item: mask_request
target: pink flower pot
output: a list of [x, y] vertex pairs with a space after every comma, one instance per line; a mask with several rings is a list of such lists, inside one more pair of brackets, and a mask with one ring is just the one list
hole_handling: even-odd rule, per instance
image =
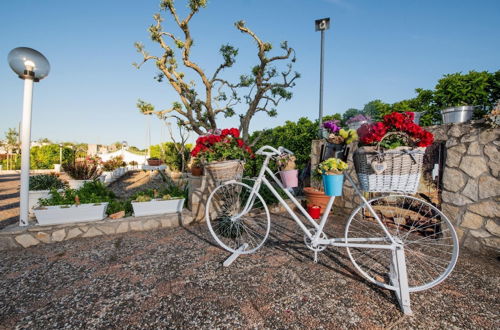
[[285, 171], [280, 171], [280, 175], [282, 183], [285, 188], [293, 188], [298, 186], [298, 170], [289, 170]]

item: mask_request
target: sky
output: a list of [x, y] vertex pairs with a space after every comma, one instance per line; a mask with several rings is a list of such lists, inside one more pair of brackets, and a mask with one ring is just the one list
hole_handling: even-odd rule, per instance
[[[271, 42], [279, 55], [279, 43], [285, 39], [295, 49], [297, 58], [294, 69], [302, 75], [293, 89], [293, 99], [278, 106], [278, 116], [272, 119], [260, 113], [252, 121], [251, 130], [270, 128], [304, 116], [314, 119], [318, 118], [320, 33], [314, 30], [314, 19], [330, 17], [332, 26], [325, 33], [324, 114], [342, 113], [349, 108], [359, 108], [375, 98], [390, 103], [413, 97], [415, 88], [433, 88], [440, 77], [447, 73], [477, 71], [495, 71], [500, 69], [500, 0], [208, 0], [208, 5], [192, 18], [190, 27], [195, 44], [192, 49], [192, 59], [211, 74], [221, 62], [220, 45], [229, 43], [240, 49], [236, 64], [222, 75], [233, 80], [257, 63], [256, 46], [249, 37], [236, 30], [233, 23], [241, 19], [263, 40]], [[98, 0], [72, 1], [2, 0], [0, 6], [0, 139], [9, 127], [17, 127], [21, 119], [23, 90], [23, 83], [8, 66], [7, 57], [10, 50], [20, 46], [33, 48], [44, 54], [52, 65], [49, 76], [35, 85], [33, 99], [32, 140], [47, 138], [55, 142], [68, 141], [107, 144], [122, 140], [141, 148], [147, 146], [148, 118], [138, 112], [136, 105], [138, 98], [150, 102], [158, 109], [166, 108], [179, 99], [167, 82], [159, 83], [153, 79], [156, 73], [153, 63], [147, 63], [139, 70], [131, 65], [142, 60], [132, 44], [137, 41], [143, 42], [150, 54], [161, 54], [159, 47], [149, 40], [147, 29], [153, 22], [152, 15], [159, 11], [159, 0]], [[151, 118], [151, 144], [169, 140], [165, 125], [156, 118]], [[165, 13], [164, 30], [180, 34], [169, 15]], [[219, 127], [238, 127], [238, 118], [220, 120]], [[181, 17], [187, 13], [186, 1], [176, 0]]]

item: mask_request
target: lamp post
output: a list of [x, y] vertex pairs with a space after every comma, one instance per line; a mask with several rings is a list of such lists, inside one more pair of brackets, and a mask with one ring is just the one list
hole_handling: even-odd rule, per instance
[[47, 76], [50, 70], [50, 66], [48, 60], [39, 52], [33, 49], [25, 47], [19, 47], [10, 51], [8, 55], [8, 61], [11, 68], [20, 78], [24, 80], [24, 87], [23, 108], [21, 130], [21, 171], [20, 194], [20, 226], [28, 226], [28, 216], [29, 208], [28, 204], [29, 192], [30, 151], [32, 102], [33, 88], [33, 83], [39, 81]]
[[62, 151], [63, 145], [61, 142], [59, 145], [60, 150], [58, 151], [60, 151], [59, 156], [60, 160], [59, 165], [60, 163], [62, 167]]
[[322, 117], [323, 119], [323, 83], [324, 61], [324, 31], [330, 28], [330, 18], [324, 18], [322, 19], [315, 20], [315, 30], [321, 32], [321, 48], [320, 53], [321, 51], [320, 60], [320, 83], [319, 106], [319, 137], [322, 138], [323, 136]]

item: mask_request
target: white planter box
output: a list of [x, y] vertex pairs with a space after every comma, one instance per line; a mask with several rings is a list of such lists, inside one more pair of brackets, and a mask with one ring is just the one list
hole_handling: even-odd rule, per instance
[[72, 189], [78, 189], [82, 187], [86, 182], [90, 182], [93, 180], [75, 180], [72, 179], [68, 180], [69, 187]]
[[87, 204], [63, 206], [48, 206], [38, 209], [33, 209], [37, 220], [40, 225], [48, 225], [69, 223], [87, 221], [95, 221], [104, 219], [106, 215], [106, 211], [108, 203], [92, 204]]
[[61, 164], [54, 164], [54, 168], [55, 172], [59, 172], [57, 173], [61, 172]]
[[50, 190], [40, 190], [38, 191], [29, 191], [29, 198], [28, 202], [29, 206], [29, 210], [30, 216], [33, 216], [33, 208], [37, 207], [38, 205], [39, 199], [44, 198], [42, 199], [46, 199], [50, 197]]
[[142, 216], [162, 214], [173, 213], [178, 213], [182, 212], [183, 207], [185, 199], [174, 199], [172, 200], [154, 200], [146, 202], [132, 202], [134, 212], [134, 216]]

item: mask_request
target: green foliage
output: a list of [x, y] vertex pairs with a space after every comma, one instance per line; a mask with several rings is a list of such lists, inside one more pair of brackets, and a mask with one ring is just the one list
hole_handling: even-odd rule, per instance
[[185, 187], [181, 187], [171, 182], [161, 186], [156, 189], [148, 189], [141, 191], [137, 193], [132, 196], [132, 200], [138, 201], [139, 202], [143, 202], [148, 201], [152, 199], [159, 198], [165, 199], [165, 196], [169, 196], [166, 199], [169, 199], [183, 198], [187, 200], [188, 194], [187, 186]]
[[57, 176], [53, 175], [42, 174], [40, 175], [30, 176], [29, 181], [29, 190], [37, 191], [40, 190], [44, 190], [61, 189], [65, 188], [65, 185]]
[[[182, 163], [182, 155], [178, 152], [174, 143], [172, 142], [166, 142], [159, 145], [155, 145], [151, 146], [151, 158], [157, 158], [163, 160], [166, 165], [168, 165], [171, 170], [177, 171], [181, 169]], [[184, 154], [185, 152], [185, 159], [189, 159], [190, 151], [192, 148], [192, 144], [186, 144]], [[179, 149], [181, 147], [180, 143], [176, 143]]]
[[123, 157], [119, 156], [115, 157], [110, 159], [111, 160], [106, 161], [101, 164], [103, 170], [106, 171], [112, 171], [120, 167], [122, 167], [126, 165], [127, 164], [123, 161]]
[[382, 120], [383, 116], [392, 112], [392, 108], [390, 104], [382, 102], [381, 100], [373, 100], [375, 101], [371, 101], [364, 106], [363, 110], [363, 114], [369, 115], [374, 121], [378, 121]]
[[353, 108], [349, 108], [349, 109], [345, 111], [342, 115], [342, 122], [344, 123], [349, 119], [357, 115], [362, 114], [363, 114], [362, 110], [357, 109]]
[[[32, 169], [52, 169], [54, 165], [60, 163], [60, 146], [57, 144], [49, 144], [51, 145], [38, 146], [32, 147], [30, 151], [30, 161]], [[62, 147], [62, 159], [63, 163], [73, 163], [75, 154], [71, 148], [67, 147]]]
[[[257, 131], [252, 134], [250, 141], [257, 141], [252, 149], [257, 150], [264, 145], [268, 145], [276, 147], [282, 146], [290, 150], [295, 153], [297, 168], [301, 169], [305, 168], [310, 158], [311, 148], [311, 141], [317, 137], [318, 123], [312, 121], [305, 117], [301, 117], [297, 122], [286, 121], [284, 125], [261, 131]], [[263, 157], [256, 156], [256, 158], [248, 160], [245, 167], [245, 176], [256, 176], [263, 162]], [[277, 170], [276, 165], [272, 162], [270, 166], [273, 170]]]
[[51, 196], [47, 199], [41, 199], [39, 204], [43, 206], [64, 205], [72, 205], [77, 203], [77, 199], [81, 204], [111, 202], [115, 197], [112, 191], [107, 188], [104, 184], [99, 181], [94, 181], [90, 182], [86, 182], [82, 187], [77, 190], [67, 188], [63, 192], [59, 192], [55, 189], [51, 190]]
[[108, 216], [115, 213], [122, 211], [125, 211], [125, 215], [128, 216], [132, 214], [133, 210], [132, 205], [130, 200], [121, 201], [119, 200], [114, 199], [109, 202], [106, 212]]

